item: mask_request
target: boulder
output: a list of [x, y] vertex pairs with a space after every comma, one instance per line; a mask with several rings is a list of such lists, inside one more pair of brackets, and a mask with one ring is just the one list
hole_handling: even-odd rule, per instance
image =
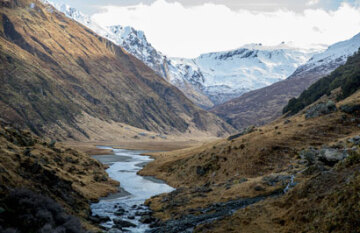
[[349, 156], [348, 151], [347, 149], [332, 148], [324, 147], [323, 148], [318, 150], [313, 148], [310, 148], [306, 150], [302, 150], [299, 154], [302, 160], [306, 161], [308, 167], [315, 164], [324, 163], [325, 165], [332, 166], [337, 163], [343, 160]]
[[302, 150], [299, 155], [300, 156], [302, 160], [306, 161], [309, 164], [307, 165], [311, 165], [314, 164], [317, 158], [318, 151], [316, 149], [310, 148], [306, 150]]
[[121, 216], [126, 212], [125, 209], [124, 209], [121, 207], [117, 208], [119, 209], [114, 213], [116, 216]]
[[318, 150], [313, 148], [310, 148], [306, 150], [302, 150], [299, 155], [300, 155], [301, 159], [306, 161], [308, 166], [315, 165], [313, 164], [323, 163], [326, 165], [332, 166], [342, 160], [348, 157], [348, 150], [346, 149], [342, 149], [334, 148], [323, 147], [323, 148]]
[[348, 139], [348, 142], [353, 144], [358, 145], [360, 144], [360, 136], [355, 136], [355, 137]]
[[349, 156], [346, 150], [342, 150], [330, 148], [324, 148], [322, 149], [321, 149], [319, 154], [318, 156], [320, 161], [324, 162], [326, 164], [331, 165], [335, 164], [340, 161], [348, 157]]
[[98, 224], [101, 223], [107, 222], [111, 220], [108, 216], [102, 216], [97, 215], [93, 216], [90, 216], [89, 219], [91, 221]]
[[117, 228], [121, 229], [123, 228], [132, 227], [136, 227], [136, 225], [130, 222], [120, 219], [114, 219], [113, 221], [116, 227]]
[[139, 221], [142, 223], [147, 224], [149, 224], [153, 222], [154, 220], [155, 222], [155, 218], [154, 218], [150, 215], [143, 215], [140, 219]]
[[334, 102], [330, 100], [327, 103], [323, 102], [317, 104], [311, 107], [306, 111], [305, 116], [306, 119], [314, 118], [320, 116], [329, 114], [337, 111], [337, 108]]

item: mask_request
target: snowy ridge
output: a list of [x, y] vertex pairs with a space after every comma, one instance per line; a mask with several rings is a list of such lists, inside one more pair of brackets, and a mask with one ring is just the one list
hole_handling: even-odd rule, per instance
[[263, 46], [259, 44], [246, 45], [238, 49], [224, 52], [219, 52], [204, 54], [195, 59], [170, 58], [170, 79], [173, 84], [175, 80], [185, 78], [187, 81], [196, 85], [216, 104], [222, 103], [228, 100], [239, 96], [246, 92], [266, 86], [278, 81], [285, 79], [290, 75], [301, 65], [306, 63], [317, 51], [299, 49], [290, 47], [283, 43], [278, 46]]
[[166, 57], [159, 52], [154, 48], [152, 46], [147, 40], [143, 31], [139, 31], [129, 26], [123, 27], [120, 24], [115, 26], [111, 26], [107, 29], [112, 33], [114, 38], [114, 42], [122, 47], [131, 54], [138, 58], [138, 59], [142, 61], [156, 72], [161, 76], [165, 78], [166, 74], [164, 67], [164, 62], [165, 64]]
[[292, 47], [287, 44], [282, 43], [277, 46], [264, 46], [260, 44], [250, 44], [234, 50], [228, 51], [203, 54], [197, 58], [193, 59], [173, 58], [168, 58], [155, 49], [147, 40], [143, 31], [138, 31], [131, 27], [124, 27], [119, 25], [103, 28], [91, 20], [91, 18], [83, 14], [79, 11], [67, 5], [61, 4], [55, 4], [50, 1], [42, 0], [52, 5], [67, 16], [91, 29], [98, 34], [112, 41], [143, 62], [161, 76], [184, 92], [184, 94], [196, 104], [205, 108], [209, 108], [241, 95], [246, 92], [263, 87], [284, 79], [290, 75], [301, 65], [307, 62], [317, 51], [313, 50], [305, 50]]
[[92, 21], [90, 17], [84, 14], [76, 9], [69, 6], [70, 5], [62, 4], [54, 3], [54, 2], [47, 0], [42, 0], [43, 3], [52, 5], [54, 7], [58, 10], [63, 13], [68, 17], [89, 28], [99, 35], [106, 38], [112, 40], [110, 41], [114, 41], [114, 36], [113, 38], [110, 32], [110, 31], [105, 28], [102, 27], [96, 23]]
[[352, 55], [359, 50], [360, 46], [360, 33], [350, 39], [336, 43], [328, 47], [328, 49], [322, 53], [317, 54], [312, 57], [307, 63], [299, 67], [289, 78], [297, 77], [304, 73], [309, 72], [315, 72], [319, 75], [323, 76], [328, 74], [334, 70], [339, 66], [345, 64], [348, 57]]

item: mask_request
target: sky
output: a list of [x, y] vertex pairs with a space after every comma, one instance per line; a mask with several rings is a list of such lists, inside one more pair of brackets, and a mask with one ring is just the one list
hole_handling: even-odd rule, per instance
[[249, 43], [261, 43], [265, 45], [276, 45], [282, 42], [290, 43], [295, 46], [306, 48], [314, 47], [319, 44], [332, 44], [336, 42], [348, 39], [360, 32], [360, 0], [236, 0], [101, 0], [54, 0], [58, 2], [66, 3], [91, 16], [94, 21], [103, 26], [118, 25], [131, 26], [138, 30], [144, 31], [149, 42], [158, 50], [167, 56], [193, 58], [203, 53], [235, 49]]

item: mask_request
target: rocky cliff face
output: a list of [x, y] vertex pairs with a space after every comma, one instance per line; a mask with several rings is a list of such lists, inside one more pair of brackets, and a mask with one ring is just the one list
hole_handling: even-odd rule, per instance
[[2, 118], [24, 127], [28, 127], [34, 132], [40, 135], [47, 135], [58, 138], [88, 138], [86, 123], [84, 127], [84, 116], [90, 116], [105, 122], [122, 122], [143, 129], [165, 133], [185, 133], [191, 130], [195, 131], [208, 132], [213, 135], [222, 135], [231, 132], [232, 128], [215, 116], [197, 107], [178, 90], [137, 59], [113, 43], [99, 36], [89, 29], [69, 19], [49, 5], [43, 5], [40, 1], [34, 2], [25, 0], [21, 0], [0, 9], [1, 18], [0, 39], [2, 46], [0, 50], [2, 87], [0, 91], [0, 111]]

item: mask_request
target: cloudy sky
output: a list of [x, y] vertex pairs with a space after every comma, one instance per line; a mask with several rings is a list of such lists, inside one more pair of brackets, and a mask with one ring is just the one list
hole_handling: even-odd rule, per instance
[[154, 47], [168, 56], [185, 57], [195, 57], [202, 53], [234, 49], [249, 43], [261, 43], [267, 45], [274, 45], [279, 44], [283, 41], [288, 42], [300, 47], [311, 47], [317, 44], [330, 44], [350, 38], [360, 32], [360, 0], [237, 0], [101, 0], [54, 0], [58, 2], [66, 3], [91, 16], [99, 24], [105, 26], [118, 24], [123, 25], [129, 25], [139, 30], [143, 30], [148, 40]]

